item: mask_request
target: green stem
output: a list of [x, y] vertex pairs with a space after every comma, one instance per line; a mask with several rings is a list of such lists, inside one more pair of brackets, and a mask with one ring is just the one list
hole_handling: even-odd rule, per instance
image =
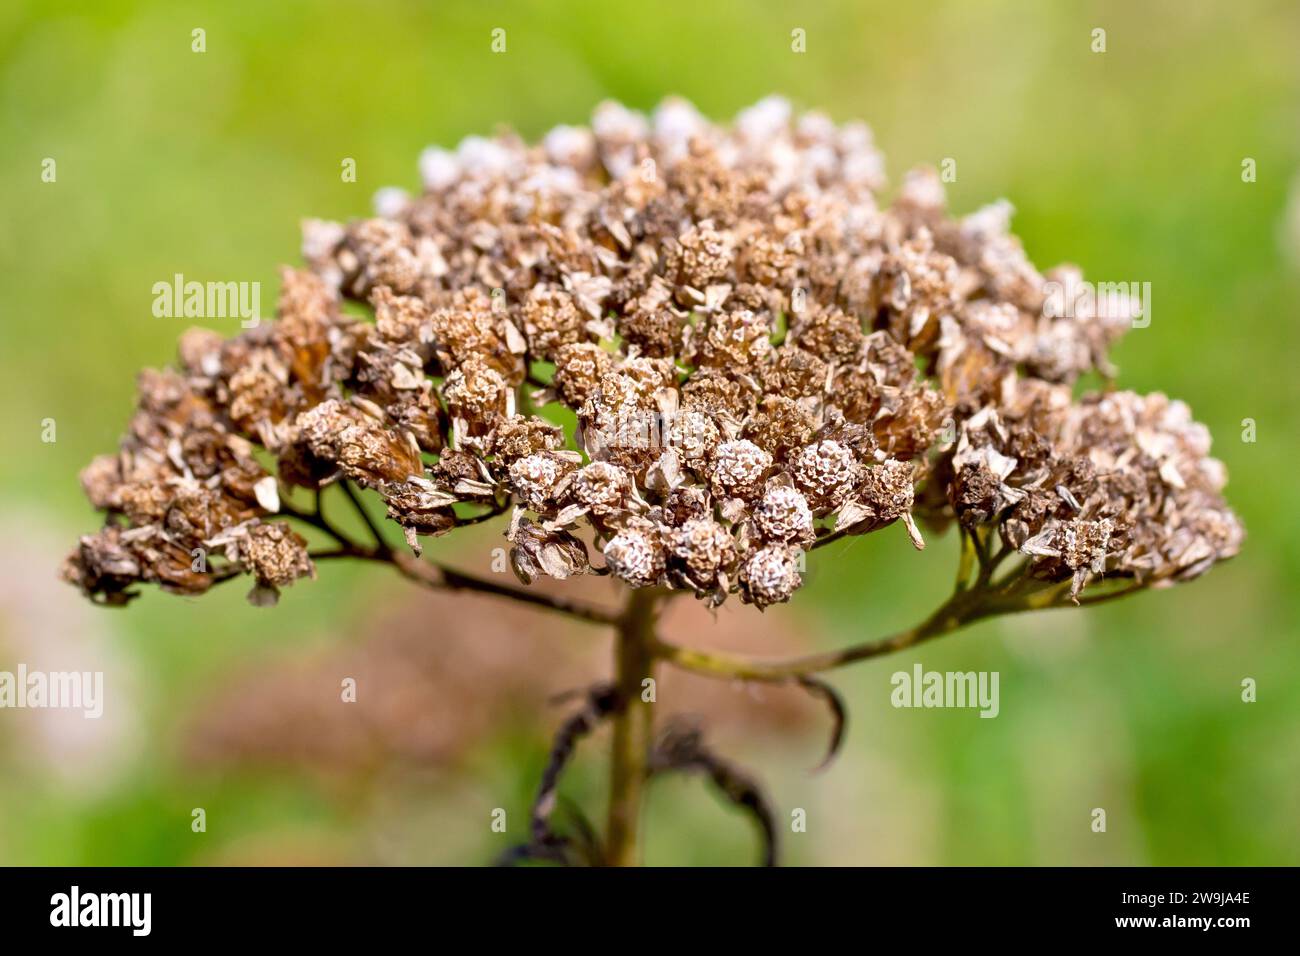
[[615, 647], [615, 678], [621, 706], [614, 717], [610, 769], [610, 786], [606, 862], [613, 866], [636, 866], [639, 862], [639, 823], [653, 723], [651, 711], [652, 703], [644, 699], [643, 681], [653, 676], [658, 594], [654, 589], [632, 589], [625, 609], [617, 624]]
[[[921, 624], [886, 637], [837, 650], [785, 660], [771, 661], [754, 660], [742, 656], [693, 649], [654, 639], [653, 651], [655, 656], [680, 667], [714, 677], [779, 683], [793, 680], [904, 649], [953, 631], [983, 618], [1068, 605], [1061, 603], [1070, 583], [1049, 584], [1034, 580], [1026, 575], [1018, 579], [1013, 590], [997, 590], [980, 581], [970, 590], [958, 588], [943, 605]], [[1130, 592], [1125, 590], [1103, 595], [1104, 599]]]
[[977, 554], [971, 533], [965, 528], [959, 526], [961, 547], [955, 587], [956, 592], [964, 590], [969, 586], [971, 575], [976, 563]]

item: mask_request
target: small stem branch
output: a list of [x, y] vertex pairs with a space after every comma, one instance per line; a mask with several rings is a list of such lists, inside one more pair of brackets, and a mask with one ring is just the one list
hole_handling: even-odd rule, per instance
[[492, 520], [504, 514], [508, 507], [506, 504], [494, 504], [491, 509], [480, 514], [465, 518], [457, 518], [456, 527], [466, 527]]
[[1016, 548], [1004, 543], [1000, 550], [991, 557], [988, 569], [988, 577], [991, 579], [1003, 562], [1014, 555], [1019, 554]]
[[843, 538], [847, 535], [847, 529], [842, 528], [838, 528], [817, 538], [812, 545], [810, 550], [814, 550], [828, 545]]
[[755, 660], [737, 655], [697, 650], [654, 639], [654, 655], [679, 667], [714, 677], [779, 683], [790, 681], [914, 646], [932, 638], [953, 632], [970, 623], [988, 617], [1070, 605], [1061, 603], [1069, 587], [1069, 581], [1046, 585], [1026, 576], [1017, 580], [1017, 588], [1008, 591], [989, 588], [986, 582], [978, 582], [972, 590], [957, 589], [948, 600], [921, 624], [886, 637], [833, 651], [776, 661]]
[[536, 591], [512, 587], [420, 559], [403, 551], [391, 549], [366, 514], [360, 502], [351, 489], [344, 485], [345, 490], [376, 538], [376, 547], [368, 548], [358, 544], [335, 529], [317, 509], [313, 514], [282, 506], [281, 515], [304, 522], [325, 532], [339, 544], [337, 548], [312, 554], [313, 559], [349, 558], [391, 564], [406, 577], [429, 588], [472, 591], [511, 599], [560, 613], [575, 619], [608, 626], [617, 623], [621, 617], [614, 611], [573, 600], [549, 596]]
[[615, 676], [619, 705], [614, 717], [611, 750], [607, 848], [607, 863], [613, 866], [635, 866], [639, 861], [639, 823], [652, 731], [651, 704], [643, 699], [642, 681], [653, 676], [654, 658], [653, 654], [658, 595], [654, 589], [632, 589], [623, 613], [618, 621], [615, 648]]
[[928, 622], [920, 626], [901, 631], [882, 639], [851, 646], [842, 650], [777, 661], [754, 660], [742, 656], [699, 650], [658, 641], [655, 646], [655, 655], [679, 667], [714, 677], [780, 683], [832, 669], [858, 661], [900, 650], [961, 626], [956, 623], [944, 627]]
[[388, 554], [375, 553], [369, 556], [376, 560], [391, 561], [403, 575], [428, 587], [456, 590], [464, 590], [504, 597], [545, 608], [590, 623], [613, 625], [622, 619], [610, 610], [567, 599], [549, 596], [536, 591], [517, 588], [484, 579], [443, 566], [431, 563], [402, 552], [395, 551]]
[[388, 550], [388, 546], [382, 533], [367, 511], [359, 494], [352, 486], [348, 480], [344, 479], [339, 483], [347, 497], [373, 537], [378, 547], [383, 550]]
[[986, 580], [989, 573], [990, 561], [986, 540], [985, 540], [980, 526], [971, 529], [969, 536], [977, 557], [980, 568], [980, 576], [982, 580]]
[[966, 590], [970, 583], [971, 574], [975, 565], [977, 556], [971, 533], [964, 527], [959, 526], [960, 532], [960, 541], [961, 549], [955, 587], [956, 591]]
[[336, 541], [344, 548], [354, 549], [358, 546], [338, 530], [325, 518], [320, 508], [319, 491], [312, 512], [301, 511], [286, 503], [282, 502], [278, 516], [300, 521], [323, 532]]
[[1145, 589], [1148, 585], [1140, 583], [1134, 583], [1108, 591], [1083, 596], [1073, 603], [1077, 606], [1089, 606], [1107, 602]]
[[314, 561], [337, 559], [354, 559], [367, 560], [374, 559], [375, 555], [367, 550], [344, 546], [326, 551], [309, 552], [309, 557]]

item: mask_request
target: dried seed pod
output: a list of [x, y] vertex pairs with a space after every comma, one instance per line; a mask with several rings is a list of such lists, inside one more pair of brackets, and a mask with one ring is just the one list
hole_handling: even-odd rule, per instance
[[413, 440], [386, 428], [382, 419], [359, 408], [336, 400], [328, 400], [300, 414], [295, 423], [298, 439], [316, 459], [339, 468], [348, 477], [367, 485], [406, 480], [409, 476], [422, 474], [424, 466]]
[[812, 353], [787, 343], [774, 351], [772, 361], [764, 371], [764, 381], [767, 392], [796, 399], [821, 395], [827, 389], [829, 367], [823, 360]]
[[789, 544], [810, 545], [814, 537], [813, 514], [803, 494], [795, 488], [786, 485], [774, 484], [767, 489], [753, 511], [754, 525], [761, 538], [768, 542]]
[[709, 591], [719, 587], [726, 588], [726, 576], [735, 562], [737, 553], [733, 537], [722, 525], [708, 517], [696, 517], [688, 520], [670, 532], [670, 563], [678, 584], [700, 591]]
[[721, 443], [717, 446], [710, 468], [710, 484], [715, 495], [750, 500], [756, 496], [772, 465], [772, 456], [748, 440], [741, 439]]
[[673, 307], [673, 288], [660, 277], [656, 276], [646, 289], [625, 306], [618, 321], [618, 331], [628, 343], [642, 354], [654, 357], [671, 357], [677, 353], [682, 343], [682, 335], [686, 325], [686, 315]]
[[215, 378], [222, 373], [222, 352], [224, 340], [220, 333], [213, 329], [202, 327], [193, 327], [182, 334], [178, 346], [178, 354], [182, 365], [188, 374], [206, 378]]
[[[99, 533], [81, 537], [77, 547], [66, 559], [60, 575], [64, 580], [76, 586], [88, 597], [98, 602], [111, 606], [123, 605], [136, 596], [130, 589], [137, 582], [154, 580], [128, 543], [123, 540], [123, 529], [109, 525]], [[204, 576], [197, 581], [193, 593], [202, 592], [209, 580]]]
[[459, 497], [437, 489], [430, 481], [416, 478], [403, 482], [386, 484], [379, 490], [387, 508], [387, 516], [402, 528], [409, 547], [418, 555], [423, 551], [417, 539], [421, 536], [437, 537], [450, 531], [457, 525], [455, 513], [451, 505]]
[[604, 547], [604, 554], [607, 564], [614, 575], [632, 587], [649, 587], [659, 583], [665, 571], [665, 551], [653, 531], [635, 527], [628, 527], [618, 532]]
[[846, 501], [858, 482], [861, 472], [857, 458], [849, 448], [837, 441], [828, 439], [815, 442], [804, 447], [790, 460], [790, 473], [795, 485], [804, 495], [815, 513], [824, 514], [837, 508]]
[[799, 549], [781, 545], [772, 545], [755, 550], [742, 561], [739, 574], [739, 581], [742, 599], [762, 609], [772, 604], [787, 602], [795, 590], [802, 586], [802, 578], [799, 572]]
[[602, 519], [622, 512], [633, 492], [632, 479], [625, 469], [609, 462], [598, 462], [585, 466], [576, 472], [572, 485], [573, 498], [596, 517]]
[[759, 408], [744, 424], [742, 436], [770, 453], [775, 460], [783, 461], [795, 450], [809, 441], [817, 427], [816, 416], [805, 404], [784, 396], [767, 396]]
[[390, 342], [411, 346], [432, 339], [432, 329], [428, 304], [420, 297], [396, 295], [388, 286], [379, 286], [371, 293], [371, 303], [375, 310], [375, 326], [380, 336]]
[[276, 588], [287, 586], [299, 578], [315, 575], [314, 565], [308, 556], [305, 539], [283, 523], [257, 523], [249, 527], [246, 538], [239, 542], [239, 559], [250, 571], [261, 586]]
[[692, 375], [683, 386], [681, 392], [681, 401], [684, 408], [707, 413], [715, 418], [726, 417], [738, 422], [744, 419], [753, 409], [755, 403], [752, 391], [739, 382], [717, 369], [701, 369]]
[[663, 503], [651, 510], [655, 520], [667, 527], [682, 527], [688, 520], [713, 516], [712, 502], [707, 491], [701, 485], [681, 484], [671, 490], [665, 497]]
[[509, 389], [506, 381], [499, 372], [477, 356], [471, 355], [447, 376], [444, 384], [443, 395], [451, 415], [465, 421], [473, 428], [482, 430], [491, 425], [496, 417], [509, 412]]
[[586, 548], [582, 541], [562, 530], [546, 530], [522, 518], [512, 533], [511, 564], [516, 574], [525, 585], [542, 575], [562, 579], [586, 573], [590, 570]]
[[914, 502], [914, 474], [911, 466], [895, 459], [890, 459], [864, 470], [862, 481], [854, 493], [853, 504], [857, 506], [852, 515], [861, 520], [853, 521], [847, 505], [842, 512], [840, 522], [846, 527], [853, 527], [856, 533], [863, 533], [884, 527], [900, 518], [910, 518], [910, 510]]
[[518, 459], [509, 467], [509, 479], [512, 490], [528, 508], [541, 512], [549, 510], [559, 502], [577, 465], [573, 458], [554, 452], [541, 452]]
[[554, 385], [562, 400], [571, 407], [581, 407], [595, 390], [604, 376], [614, 368], [615, 360], [611, 354], [599, 345], [588, 343], [577, 343], [563, 346], [556, 351]]
[[527, 349], [526, 341], [507, 319], [505, 309], [497, 305], [501, 297], [495, 298], [481, 287], [471, 286], [454, 292], [448, 305], [433, 310], [428, 321], [436, 356], [444, 371], [450, 372], [472, 357], [496, 371], [511, 385], [516, 385], [524, 379], [525, 371], [522, 356]]
[[742, 280], [760, 287], [790, 288], [797, 280], [802, 249], [796, 237], [792, 236], [784, 239], [771, 235], [759, 235], [747, 242], [741, 249], [738, 266]]
[[540, 286], [532, 290], [521, 308], [522, 322], [530, 353], [537, 358], [552, 361], [561, 347], [585, 341], [588, 336], [585, 328], [586, 318], [575, 304], [572, 296], [561, 288]]
[[[230, 392], [229, 415], [236, 428], [245, 433], [258, 434], [262, 421], [272, 425], [284, 419], [289, 410], [284, 389], [286, 372], [278, 375], [260, 363], [237, 370], [230, 378], [227, 386]], [[267, 354], [267, 362], [272, 361]]]
[[694, 467], [701, 467], [719, 443], [720, 430], [708, 413], [692, 409], [684, 409], [670, 415], [663, 430], [663, 443], [678, 454], [682, 462]]
[[699, 362], [700, 366], [734, 370], [749, 370], [760, 366], [771, 354], [771, 322], [766, 314], [743, 311], [721, 313], [713, 317], [700, 348]]
[[878, 297], [890, 310], [890, 334], [896, 340], [914, 351], [936, 340], [939, 334], [939, 317], [951, 313], [954, 306], [953, 294], [958, 285], [958, 265], [954, 259], [934, 250], [930, 231], [922, 226], [916, 236], [885, 257], [878, 278]]
[[351, 284], [352, 289], [363, 295], [369, 290], [379, 285], [387, 286], [400, 295], [414, 290], [426, 271], [415, 240], [404, 224], [382, 219], [362, 220], [349, 228], [346, 239], [347, 244], [356, 264], [355, 276]]
[[502, 462], [511, 463], [522, 457], [546, 451], [560, 449], [564, 441], [563, 431], [560, 427], [535, 416], [515, 415], [499, 419], [492, 435], [490, 449]]
[[836, 307], [812, 309], [800, 316], [791, 331], [792, 344], [825, 362], [852, 363], [859, 358], [865, 343], [865, 338], [859, 320]]
[[711, 221], [704, 220], [683, 233], [668, 245], [664, 257], [664, 275], [673, 276], [678, 283], [702, 291], [711, 283], [727, 276], [734, 258], [733, 239], [728, 233], [716, 229]]

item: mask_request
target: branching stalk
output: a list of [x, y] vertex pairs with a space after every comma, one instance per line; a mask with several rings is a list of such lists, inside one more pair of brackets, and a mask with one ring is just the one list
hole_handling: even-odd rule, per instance
[[[1028, 611], [1075, 606], [1068, 600], [1069, 582], [1049, 583], [1038, 581], [1021, 571], [1004, 587], [990, 586], [983, 574], [971, 588], [958, 587], [944, 604], [922, 623], [891, 635], [838, 650], [777, 661], [756, 660], [739, 655], [693, 649], [654, 638], [653, 649], [655, 656], [679, 667], [712, 677], [778, 683], [795, 680], [911, 647], [985, 618]], [[1131, 593], [1133, 588], [1125, 587], [1091, 596], [1087, 603], [1095, 604]]]
[[518, 588], [485, 579], [390, 548], [365, 510], [360, 498], [347, 483], [343, 483], [345, 494], [377, 541], [374, 547], [367, 547], [349, 538], [324, 518], [318, 497], [314, 511], [306, 512], [282, 505], [281, 513], [323, 531], [338, 543], [338, 548], [312, 553], [313, 559], [351, 558], [391, 564], [406, 577], [429, 588], [471, 591], [515, 600], [554, 611], [584, 622], [613, 626], [619, 619], [618, 612], [579, 601], [546, 595], [534, 590]]
[[615, 625], [621, 619], [615, 612], [579, 601], [546, 595], [536, 591], [513, 587], [481, 578], [450, 568], [429, 562], [403, 552], [393, 551], [385, 555], [375, 554], [373, 559], [390, 561], [405, 576], [425, 586], [437, 589], [464, 590], [508, 598], [548, 609], [585, 622], [607, 625]]
[[[1076, 602], [1069, 600], [1070, 581], [1048, 582], [1036, 579], [1027, 560], [998, 576], [1001, 566], [1018, 553], [1004, 542], [994, 550], [995, 538], [984, 529], [962, 530], [962, 547], [952, 595], [922, 623], [885, 637], [836, 650], [782, 660], [755, 660], [739, 655], [695, 649], [665, 641], [655, 633], [661, 606], [675, 594], [652, 588], [631, 589], [621, 612], [486, 580], [388, 547], [357, 494], [345, 484], [345, 493], [377, 541], [373, 548], [356, 543], [324, 518], [318, 498], [311, 513], [285, 507], [282, 512], [327, 533], [338, 547], [313, 553], [315, 559], [353, 558], [390, 564], [406, 577], [430, 588], [471, 591], [516, 600], [586, 622], [614, 628], [615, 650], [608, 820], [604, 862], [620, 867], [640, 863], [640, 817], [651, 749], [653, 721], [644, 683], [660, 660], [691, 671], [721, 679], [807, 684], [819, 673], [912, 647], [985, 618], [1039, 609], [1101, 603], [1140, 590], [1140, 583], [1093, 593]], [[817, 543], [828, 543], [840, 536], [833, 532]]]

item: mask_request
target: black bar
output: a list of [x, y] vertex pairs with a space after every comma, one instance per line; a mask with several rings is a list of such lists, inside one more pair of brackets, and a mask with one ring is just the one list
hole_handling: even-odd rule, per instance
[[[599, 943], [598, 928], [622, 922], [649, 942], [694, 927], [736, 937], [778, 926], [804, 932], [849, 933], [864, 943], [882, 933], [919, 932], [926, 942], [949, 937], [974, 941], [1098, 937], [1186, 941], [1198, 937], [1229, 944], [1254, 931], [1282, 932], [1295, 921], [1296, 869], [1008, 869], [576, 870], [534, 867], [521, 869], [115, 869], [67, 868], [0, 870], [0, 923], [7, 942], [36, 936], [53, 940], [75, 934], [81, 942], [146, 939], [206, 943], [283, 940], [295, 943], [414, 938], [447, 942], [467, 934], [469, 941], [551, 934]], [[53, 926], [52, 922], [70, 923], [73, 886], [79, 903], [78, 920], [118, 915], [118, 926]], [[144, 927], [144, 896], [101, 898], [100, 894], [148, 894], [148, 935], [135, 933]]]

